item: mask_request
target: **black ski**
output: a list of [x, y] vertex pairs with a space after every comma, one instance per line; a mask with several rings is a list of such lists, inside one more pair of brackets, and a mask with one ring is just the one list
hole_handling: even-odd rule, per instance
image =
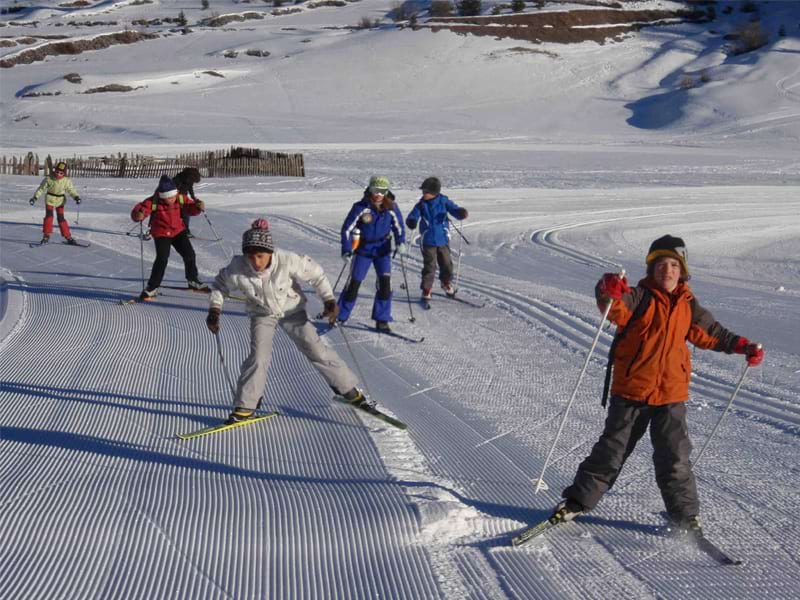
[[360, 325], [356, 326], [340, 322], [336, 326], [344, 327], [355, 330], [374, 332], [378, 334], [396, 338], [411, 343], [420, 343], [424, 341], [426, 337], [415, 338], [404, 335], [391, 330], [381, 330], [374, 327], [369, 327], [365, 325]]
[[452, 296], [446, 294], [434, 293], [433, 295], [438, 298], [442, 298], [459, 302], [471, 307], [480, 309], [485, 307], [486, 303], [479, 304], [454, 295]]
[[191, 288], [187, 286], [180, 286], [162, 285], [163, 288], [184, 291], [188, 291], [196, 293], [210, 294], [212, 290], [210, 287], [207, 287], [200, 289]]
[[39, 247], [47, 244], [50, 242], [41, 241], [39, 242], [37, 242], [29, 243], [29, 247], [32, 248]]
[[359, 403], [354, 403], [348, 400], [344, 397], [337, 394], [334, 399], [366, 413], [399, 429], [403, 430], [407, 429], [407, 424], [395, 418], [390, 416], [376, 408], [374, 405], [365, 400], [364, 400]]
[[137, 296], [136, 297], [127, 299], [121, 299], [119, 302], [120, 305], [125, 305], [140, 304], [138, 303], [145, 304], [152, 303], [156, 301], [156, 296], [148, 300], [143, 300], [141, 297]]
[[66, 241], [62, 241], [62, 244], [79, 247], [86, 248], [90, 247], [91, 245], [90, 243], [86, 242], [80, 242], [76, 240], [73, 240], [73, 244]]
[[391, 330], [382, 330], [375, 328], [371, 330], [376, 332], [380, 335], [385, 335], [399, 339], [411, 343], [420, 343], [424, 341], [426, 337], [415, 338], [409, 337]]
[[731, 557], [712, 542], [706, 538], [704, 534], [701, 532], [699, 533], [691, 533], [689, 534], [698, 548], [713, 559], [718, 563], [724, 565], [741, 565], [742, 561]]
[[743, 561], [732, 558], [707, 538], [705, 536], [702, 529], [696, 530], [687, 530], [681, 529], [677, 523], [666, 513], [662, 511], [661, 515], [667, 520], [668, 524], [666, 529], [668, 533], [675, 537], [683, 537], [687, 539], [700, 550], [712, 558], [718, 563], [724, 565], [741, 565]]

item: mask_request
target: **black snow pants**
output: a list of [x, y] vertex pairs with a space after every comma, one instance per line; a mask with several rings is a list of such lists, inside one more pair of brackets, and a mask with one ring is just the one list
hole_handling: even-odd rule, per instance
[[153, 264], [150, 277], [147, 286], [147, 290], [155, 290], [160, 286], [167, 266], [171, 248], [174, 246], [176, 250], [181, 256], [184, 262], [186, 281], [197, 281], [198, 277], [198, 272], [196, 264], [196, 256], [186, 230], [183, 231], [174, 237], [163, 237], [153, 238], [156, 250], [156, 258]]
[[612, 396], [610, 402], [603, 433], [587, 458], [580, 464], [573, 483], [562, 492], [563, 497], [576, 500], [589, 510], [595, 507], [604, 493], [612, 487], [627, 459], [649, 426], [656, 480], [668, 513], [678, 519], [699, 515], [699, 502], [695, 479], [689, 458], [692, 450], [686, 420], [686, 406], [684, 402], [653, 406]]
[[450, 283], [453, 276], [453, 265], [449, 246], [434, 246], [422, 245], [423, 264], [421, 289], [426, 290], [430, 290], [433, 286], [437, 262], [439, 269], [439, 278], [443, 286], [447, 286]]

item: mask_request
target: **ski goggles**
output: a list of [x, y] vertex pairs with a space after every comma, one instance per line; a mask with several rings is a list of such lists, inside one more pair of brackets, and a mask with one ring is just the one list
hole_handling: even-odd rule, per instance
[[370, 187], [369, 190], [372, 195], [377, 195], [384, 196], [388, 193], [388, 189], [386, 188], [382, 188]]

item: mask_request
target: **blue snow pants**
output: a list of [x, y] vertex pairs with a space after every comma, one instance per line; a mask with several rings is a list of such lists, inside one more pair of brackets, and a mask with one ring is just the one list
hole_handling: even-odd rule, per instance
[[374, 266], [377, 278], [377, 289], [373, 304], [372, 315], [372, 320], [388, 322], [392, 321], [391, 312], [392, 293], [391, 286], [391, 255], [389, 253], [374, 257], [357, 254], [352, 259], [350, 277], [338, 300], [339, 311], [338, 320], [343, 321], [348, 320], [357, 300], [359, 288], [368, 273], [370, 265]]

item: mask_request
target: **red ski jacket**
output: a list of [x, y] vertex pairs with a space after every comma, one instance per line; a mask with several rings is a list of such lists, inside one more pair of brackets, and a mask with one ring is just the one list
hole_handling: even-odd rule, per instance
[[137, 221], [137, 213], [142, 212], [146, 216], [151, 215], [149, 226], [152, 236], [157, 238], [166, 237], [174, 237], [181, 233], [185, 228], [181, 215], [183, 209], [190, 215], [195, 216], [202, 212], [194, 200], [179, 194], [174, 202], [152, 196], [135, 205], [131, 213], [132, 220]]

